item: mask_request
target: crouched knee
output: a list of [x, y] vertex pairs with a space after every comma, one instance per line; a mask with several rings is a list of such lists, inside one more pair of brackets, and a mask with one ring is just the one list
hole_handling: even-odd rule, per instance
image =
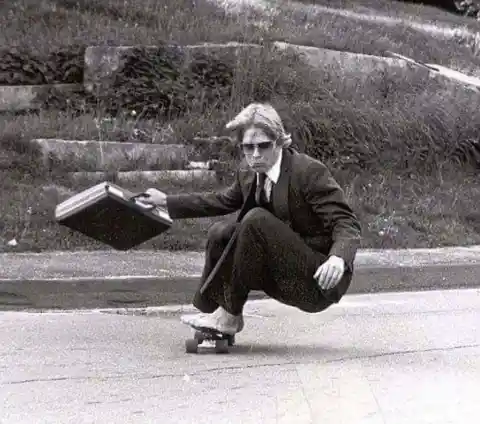
[[329, 308], [334, 303], [327, 300], [321, 299], [323, 300], [317, 303], [306, 303], [297, 305], [297, 308], [303, 312], [313, 314], [322, 312]]
[[274, 216], [270, 212], [263, 208], [256, 207], [247, 212], [241, 222], [241, 226], [261, 226], [265, 221]]
[[225, 243], [229, 240], [235, 229], [236, 223], [228, 222], [217, 222], [210, 227], [208, 231], [208, 241], [215, 243]]

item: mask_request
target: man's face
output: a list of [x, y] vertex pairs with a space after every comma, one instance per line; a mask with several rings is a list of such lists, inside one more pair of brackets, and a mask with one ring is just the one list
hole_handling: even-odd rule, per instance
[[260, 129], [253, 127], [246, 130], [241, 145], [248, 165], [256, 172], [265, 172], [274, 165], [280, 154], [282, 147], [275, 144], [275, 141], [268, 137], [266, 133]]

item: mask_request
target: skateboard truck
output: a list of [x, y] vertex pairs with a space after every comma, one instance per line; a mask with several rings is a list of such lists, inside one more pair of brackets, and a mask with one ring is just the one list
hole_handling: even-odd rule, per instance
[[202, 345], [204, 341], [213, 341], [215, 344], [214, 348], [216, 353], [229, 353], [229, 346], [233, 346], [235, 343], [235, 335], [225, 334], [213, 329], [203, 328], [196, 328], [193, 339], [188, 339], [185, 341], [186, 353], [198, 353], [198, 350], [201, 344]]

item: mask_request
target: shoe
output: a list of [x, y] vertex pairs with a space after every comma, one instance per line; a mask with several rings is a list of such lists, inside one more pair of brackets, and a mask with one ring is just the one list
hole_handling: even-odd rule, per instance
[[180, 318], [182, 322], [196, 329], [206, 328], [215, 330], [221, 333], [229, 335], [233, 335], [243, 330], [244, 326], [244, 321], [243, 316], [236, 317], [229, 314], [227, 315], [222, 311], [217, 312], [218, 310], [211, 314], [203, 314], [203, 313], [191, 315], [184, 315]]

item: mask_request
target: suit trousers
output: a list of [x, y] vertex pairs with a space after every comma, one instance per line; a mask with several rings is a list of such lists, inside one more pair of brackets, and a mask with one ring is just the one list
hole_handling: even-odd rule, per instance
[[[269, 211], [260, 207], [255, 207], [248, 212], [241, 222], [223, 222], [214, 224], [210, 230], [206, 248], [206, 261], [201, 280], [201, 286], [217, 262], [236, 227], [240, 227], [237, 239], [215, 277], [205, 292], [201, 295], [199, 287], [192, 304], [202, 312], [211, 313], [220, 306], [235, 315], [241, 314], [251, 290], [262, 291], [270, 297], [284, 304], [296, 307], [305, 312], [316, 313], [327, 308], [334, 303], [325, 297], [313, 277], [318, 267], [327, 260], [327, 255], [312, 250], [296, 232]], [[348, 274], [341, 278], [350, 278]]]

